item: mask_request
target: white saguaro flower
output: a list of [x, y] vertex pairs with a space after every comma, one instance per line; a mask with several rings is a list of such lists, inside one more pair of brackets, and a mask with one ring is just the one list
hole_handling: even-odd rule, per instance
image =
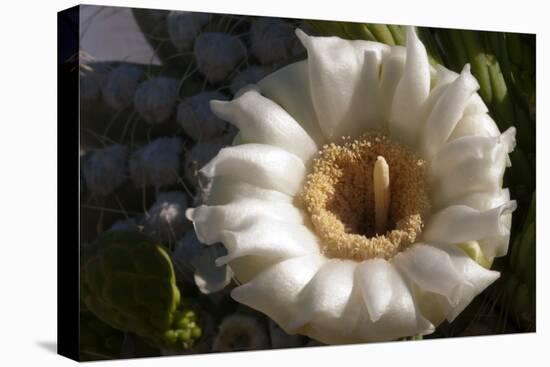
[[334, 37], [311, 37], [298, 30], [297, 35], [307, 50], [307, 60], [289, 65], [238, 93], [233, 102], [211, 101], [214, 113], [240, 128], [239, 145], [225, 148], [200, 171], [213, 181], [205, 205], [187, 211], [201, 242], [208, 244], [223, 242], [229, 253], [217, 260], [218, 264], [229, 264], [240, 285], [231, 292], [234, 299], [268, 315], [289, 334], [300, 333], [327, 344], [391, 340], [418, 334], [429, 334], [445, 319], [452, 321], [476, 296], [500, 276], [488, 268], [494, 258], [507, 254], [512, 212], [516, 205], [502, 185], [503, 175], [516, 140], [514, 127], [501, 134], [477, 93], [478, 85], [467, 64], [459, 75], [441, 66], [431, 68], [425, 48], [412, 28], [407, 29], [407, 47], [391, 46], [369, 41], [349, 41]]

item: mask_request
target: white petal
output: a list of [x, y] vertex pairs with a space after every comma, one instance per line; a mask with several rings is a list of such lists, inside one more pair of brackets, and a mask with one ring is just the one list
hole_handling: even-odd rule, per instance
[[495, 193], [499, 191], [502, 184], [502, 179], [506, 162], [505, 157], [502, 161], [491, 164], [490, 159], [480, 160], [475, 160], [467, 164], [458, 165], [456, 170], [450, 172], [449, 174], [438, 177], [438, 181], [432, 186], [431, 201], [434, 208], [442, 208], [448, 206], [457, 199], [471, 193], [478, 192], [482, 192]]
[[336, 331], [340, 334], [349, 333], [351, 327], [355, 325], [355, 320], [359, 317], [359, 313], [347, 312], [347, 306], [353, 291], [354, 281], [354, 274], [357, 266], [357, 262], [349, 260], [332, 259], [327, 261], [308, 284], [300, 293], [297, 298], [297, 302], [301, 307], [295, 311], [292, 321], [288, 326], [291, 331], [304, 327], [308, 323], [314, 324], [316, 328], [328, 329]]
[[474, 114], [464, 115], [462, 119], [457, 124], [448, 140], [451, 141], [461, 137], [470, 136], [496, 137], [501, 134], [494, 120], [486, 113], [481, 113], [479, 114]]
[[471, 115], [486, 114], [488, 111], [488, 109], [480, 95], [478, 93], [474, 93], [476, 94], [473, 94], [468, 103], [464, 111], [464, 116]]
[[397, 85], [401, 79], [404, 70], [406, 54], [405, 48], [399, 46], [391, 47], [390, 53], [384, 57], [381, 66], [381, 72], [379, 94], [379, 100], [381, 119], [383, 121], [388, 121], [390, 117], [392, 103]]
[[441, 96], [457, 78], [459, 74], [456, 73], [438, 64], [434, 67], [435, 73], [430, 92], [419, 114], [420, 128], [423, 128], [435, 105], [437, 103]]
[[456, 139], [445, 144], [430, 163], [430, 175], [435, 178], [447, 174], [449, 170], [455, 170], [458, 165], [475, 160], [480, 160], [487, 159], [493, 162], [506, 159], [504, 154], [510, 153], [515, 146], [515, 128], [511, 128], [498, 137], [472, 136], [467, 136]]
[[360, 134], [366, 130], [379, 130], [381, 127], [381, 118], [382, 112], [379, 106], [380, 100], [379, 82], [380, 70], [382, 56], [380, 52], [371, 50], [367, 50], [364, 55], [364, 59], [362, 75], [362, 80], [355, 93], [363, 100], [360, 108], [354, 108], [354, 118], [358, 126], [354, 134]]
[[424, 46], [417, 36], [413, 28], [408, 26], [407, 33], [407, 43], [405, 69], [402, 77], [397, 86], [393, 100], [389, 124], [389, 130], [392, 136], [397, 136], [408, 145], [415, 146], [420, 127], [424, 123], [420, 119], [421, 108], [427, 99], [430, 91], [430, 67], [426, 50]]
[[[486, 113], [488, 110], [478, 93], [474, 93], [468, 101], [464, 110], [464, 117], [458, 122], [449, 139], [450, 140], [463, 136], [461, 132], [463, 130], [465, 135], [481, 135], [469, 131], [482, 128], [494, 132], [486, 136], [498, 136], [500, 133], [495, 123], [491, 120], [488, 127], [483, 126], [473, 127], [470, 119], [470, 115], [484, 115], [480, 118], [489, 118]], [[432, 82], [432, 88], [420, 114], [420, 121], [426, 121], [430, 115], [436, 103], [442, 95], [459, 76], [459, 74], [439, 64], [435, 66], [435, 77]], [[473, 122], [479, 122], [474, 120]]]
[[447, 244], [455, 244], [468, 241], [476, 240], [505, 235], [509, 234], [509, 229], [506, 224], [506, 215], [511, 213], [516, 207], [516, 201], [510, 201], [498, 207], [483, 211], [479, 211], [463, 205], [457, 205], [448, 207], [438, 212], [428, 219], [425, 228], [422, 233], [422, 240], [428, 242]]
[[360, 264], [356, 273], [356, 281], [360, 289], [366, 310], [362, 314], [354, 330], [355, 338], [359, 340], [370, 341], [390, 340], [418, 334], [424, 335], [433, 332], [434, 328], [432, 324], [423, 317], [416, 305], [413, 294], [393, 264], [381, 259], [372, 259]]
[[439, 89], [443, 90], [445, 86], [447, 86], [453, 82], [458, 78], [460, 74], [448, 69], [438, 63], [435, 67], [436, 72], [435, 77], [434, 84], [430, 93], [430, 94]]
[[[435, 323], [441, 322], [443, 317], [452, 322], [457, 317], [472, 300], [476, 296], [496, 280], [499, 276], [498, 272], [485, 269], [467, 256], [462, 249], [446, 247], [436, 247], [426, 246], [447, 255], [439, 255], [446, 258], [447, 271], [459, 275], [459, 283], [450, 285], [453, 288], [457, 290], [454, 295], [454, 299], [450, 299], [444, 294], [448, 292], [434, 292], [429, 289], [434, 287], [427, 287], [421, 282], [416, 284], [415, 288], [416, 298], [419, 300], [421, 309], [425, 316]], [[448, 277], [444, 268], [441, 268], [441, 272], [433, 273], [432, 278]], [[411, 281], [416, 282], [415, 274], [411, 273]]]
[[472, 299], [500, 277], [500, 273], [496, 271], [492, 271], [484, 268], [478, 264], [465, 254], [462, 250], [453, 248], [444, 248], [443, 250], [448, 252], [455, 268], [462, 276], [466, 285], [463, 289], [459, 302], [454, 308], [447, 313], [447, 317], [449, 321], [453, 321], [464, 309], [472, 300]]
[[242, 284], [248, 282], [259, 274], [275, 264], [280, 263], [282, 259], [276, 258], [270, 258], [259, 256], [248, 255], [246, 256], [236, 258], [229, 263], [229, 266], [233, 272], [234, 278], [236, 284]]
[[376, 68], [365, 65], [365, 51], [372, 51], [377, 57], [368, 56], [371, 60], [375, 59], [379, 63], [383, 53], [389, 52], [389, 47], [380, 43], [365, 41], [350, 41], [335, 37], [310, 37], [300, 30], [296, 30], [296, 34], [308, 52], [309, 83], [313, 104], [321, 129], [328, 141], [346, 135], [354, 136], [362, 132], [361, 124], [365, 122], [361, 120], [365, 110], [365, 104], [370, 103], [363, 98], [364, 89], [372, 86], [365, 86], [366, 81], [363, 77], [363, 71]]
[[275, 190], [266, 189], [227, 177], [220, 177], [222, 176], [213, 178], [212, 182], [206, 193], [205, 202], [208, 205], [221, 205], [230, 203], [230, 202], [248, 198], [269, 201], [275, 201], [288, 203], [292, 203], [293, 197]]
[[[479, 211], [483, 211], [498, 207], [510, 201], [510, 194], [508, 189], [503, 189], [495, 193], [491, 192], [477, 192], [465, 195], [465, 196], [452, 200], [449, 205], [464, 205]], [[506, 254], [509, 242], [511, 223], [511, 214], [506, 214], [501, 217], [501, 222], [505, 229], [504, 234], [494, 237], [477, 240], [486, 258], [491, 259], [497, 256], [502, 256]]]
[[268, 218], [273, 221], [278, 221], [296, 224], [301, 224], [303, 221], [303, 216], [300, 210], [290, 204], [281, 202], [270, 202], [254, 199], [243, 199], [229, 204], [217, 206], [201, 206], [187, 210], [186, 215], [189, 220], [193, 221], [197, 235], [200, 241], [206, 244], [210, 244], [219, 242], [223, 231], [236, 231], [248, 225], [254, 220], [261, 217]]
[[376, 322], [381, 316], [385, 314], [389, 307], [393, 294], [393, 287], [391, 286], [393, 278], [393, 268], [388, 262], [382, 259], [373, 259], [362, 262], [358, 267], [357, 276], [361, 288], [361, 294], [366, 305], [371, 321]]
[[501, 190], [502, 181], [508, 158], [507, 153], [511, 152], [515, 144], [515, 130], [511, 128], [498, 137], [468, 136], [456, 139], [444, 145], [430, 164], [428, 175], [431, 187], [430, 197], [433, 207], [438, 208], [450, 205], [456, 199], [475, 192], [485, 192], [496, 193]]
[[248, 282], [234, 289], [231, 293], [232, 298], [267, 315], [271, 318], [288, 333], [291, 332], [288, 325], [294, 313], [299, 311], [304, 306], [298, 302], [298, 296], [302, 290], [310, 281], [318, 271], [326, 260], [322, 255], [313, 255], [294, 258], [280, 262], [269, 268]]
[[279, 222], [264, 218], [254, 218], [251, 223], [244, 228], [233, 231], [222, 231], [220, 241], [226, 246], [228, 253], [226, 256], [220, 257], [215, 261], [218, 266], [225, 264], [237, 258], [249, 255], [280, 258], [288, 258], [311, 254], [319, 253], [319, 245], [316, 237], [306, 226], [298, 224]]
[[510, 199], [510, 194], [508, 189], [503, 189], [495, 193], [487, 192], [478, 192], [469, 194], [452, 201], [452, 205], [464, 205], [477, 210], [482, 211], [494, 208], [499, 206], [509, 201]]
[[316, 144], [303, 128], [280, 106], [268, 99], [262, 96], [255, 89], [249, 89], [231, 101], [210, 101], [211, 110], [219, 117], [231, 123], [239, 128], [241, 137], [245, 142], [274, 145], [297, 155], [306, 162], [317, 152], [318, 148]]
[[483, 253], [486, 258], [491, 260], [496, 257], [504, 256], [507, 254], [510, 240], [511, 227], [512, 221], [512, 214], [510, 213], [502, 216], [501, 221], [502, 226], [505, 227], [504, 234], [483, 239], [478, 241], [478, 242]]
[[441, 249], [421, 243], [416, 243], [405, 251], [398, 254], [394, 257], [392, 261], [406, 276], [409, 279], [419, 286], [422, 290], [443, 295], [448, 299], [450, 304], [455, 305], [458, 303], [463, 280], [460, 273], [453, 266], [449, 254]]
[[309, 83], [309, 75], [307, 61], [301, 61], [296, 63], [291, 64], [280, 69], [261, 80], [258, 84], [261, 90], [261, 93], [281, 106], [303, 127], [320, 147], [326, 142], [319, 126], [311, 97]]
[[[508, 189], [503, 189], [496, 193], [489, 193], [485, 192], [481, 193], [473, 193], [457, 199], [453, 201], [452, 205], [465, 205], [471, 208], [481, 211], [496, 208], [510, 201], [510, 194]], [[477, 240], [484, 255], [487, 259], [491, 260], [495, 257], [503, 256], [507, 253], [509, 244], [512, 214], [504, 214], [501, 219], [501, 223], [505, 229], [504, 234], [498, 236]]]
[[222, 149], [215, 158], [199, 171], [209, 178], [220, 176], [225, 176], [244, 181], [263, 188], [276, 190], [293, 196], [301, 189], [303, 180], [305, 176], [305, 167], [301, 159], [295, 155], [287, 152], [283, 149], [272, 146], [260, 144], [246, 144], [235, 146]]
[[465, 109], [471, 97], [480, 86], [471, 74], [469, 64], [466, 64], [460, 76], [453, 82], [445, 90], [435, 104], [427, 120], [423, 130], [423, 146], [424, 156], [429, 157], [433, 156], [447, 140], [458, 122], [462, 117]]

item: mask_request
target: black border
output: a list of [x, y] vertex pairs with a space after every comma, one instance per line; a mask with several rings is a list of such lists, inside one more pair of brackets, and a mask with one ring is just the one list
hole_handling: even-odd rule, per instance
[[58, 174], [58, 212], [57, 277], [57, 353], [74, 360], [79, 360], [79, 246], [80, 240], [79, 217], [79, 186], [80, 182], [79, 169], [79, 97], [79, 60], [78, 56], [80, 23], [80, 7], [76, 6], [57, 13], [58, 31], [57, 36], [58, 46], [57, 80], [58, 86], [57, 104], [58, 120], [57, 133], [58, 141], [57, 152]]

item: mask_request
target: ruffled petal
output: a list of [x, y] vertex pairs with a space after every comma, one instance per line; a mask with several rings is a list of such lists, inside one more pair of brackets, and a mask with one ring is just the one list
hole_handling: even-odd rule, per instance
[[395, 276], [393, 267], [386, 261], [382, 259], [373, 259], [362, 262], [358, 267], [357, 272], [357, 276], [361, 291], [361, 295], [366, 305], [371, 321], [376, 322], [385, 314], [391, 305], [391, 301], [393, 296], [393, 288], [392, 284]]
[[199, 171], [199, 172], [209, 178], [221, 176], [228, 177], [244, 181], [253, 185], [268, 189], [277, 190], [292, 196], [300, 191], [305, 174], [305, 166], [300, 158], [280, 148], [272, 146], [260, 144], [246, 144], [235, 146], [222, 149], [215, 158]]
[[364, 59], [362, 75], [362, 81], [356, 91], [356, 95], [360, 95], [363, 101], [362, 108], [354, 108], [356, 125], [358, 125], [356, 132], [354, 129], [354, 134], [359, 134], [367, 130], [378, 130], [382, 127], [381, 120], [382, 111], [380, 107], [380, 96], [379, 79], [381, 66], [382, 56], [380, 52], [371, 50], [367, 50], [364, 55]]
[[[457, 124], [451, 135], [450, 135], [448, 140], [449, 142], [456, 139], [467, 136], [497, 137], [501, 134], [495, 122], [487, 113], [471, 114], [466, 114], [465, 110], [465, 114]], [[474, 95], [480, 98], [477, 94]]]
[[358, 313], [348, 312], [347, 307], [353, 292], [355, 271], [357, 266], [357, 262], [349, 260], [332, 259], [327, 261], [297, 297], [297, 303], [303, 307], [297, 309], [288, 327], [291, 331], [295, 331], [309, 324], [316, 328], [320, 328], [324, 330], [331, 330], [341, 335], [349, 333], [354, 325], [359, 315]]
[[497, 192], [501, 190], [503, 176], [508, 160], [508, 155], [513, 149], [515, 145], [515, 129], [511, 128], [498, 137], [466, 136], [452, 141], [444, 145], [431, 162], [428, 173], [431, 189], [430, 195], [433, 206], [437, 208], [449, 205], [455, 199], [474, 192]]
[[257, 83], [263, 95], [275, 102], [285, 109], [303, 128], [314, 140], [321, 147], [326, 140], [321, 131], [313, 104], [310, 91], [309, 82], [309, 74], [307, 61], [301, 61], [284, 67], [271, 74]]
[[261, 200], [251, 199], [243, 199], [229, 204], [217, 206], [207, 206], [203, 205], [192, 209], [188, 209], [186, 213], [187, 218], [193, 222], [197, 236], [202, 243], [209, 244], [221, 241], [223, 231], [236, 231], [246, 227], [259, 218], [266, 218], [273, 221], [277, 221], [295, 224], [303, 224], [303, 215], [300, 210], [290, 204], [282, 202], [269, 202]]
[[384, 56], [381, 66], [381, 72], [379, 94], [379, 106], [381, 119], [383, 123], [387, 124], [387, 122], [390, 118], [392, 103], [397, 86], [403, 74], [405, 68], [406, 50], [404, 47], [398, 46], [390, 48], [390, 53]]
[[419, 128], [423, 129], [429, 116], [442, 94], [447, 90], [449, 86], [458, 76], [458, 74], [438, 64], [434, 69], [434, 75], [432, 79], [432, 83], [430, 92], [426, 100], [419, 113], [419, 121], [421, 121]]
[[479, 211], [463, 205], [457, 205], [448, 207], [436, 213], [429, 218], [422, 233], [422, 240], [431, 243], [454, 244], [505, 235], [509, 235], [509, 229], [506, 223], [506, 216], [516, 209], [516, 201], [510, 201], [495, 208], [483, 211]]
[[[424, 120], [427, 120], [435, 104], [438, 100], [443, 92], [461, 75], [439, 64], [434, 68], [435, 74], [432, 83], [430, 94], [423, 108], [422, 116]], [[487, 114], [488, 109], [479, 94], [474, 93], [469, 99], [464, 110], [463, 115], [465, 117], [469, 115]]]
[[397, 137], [407, 144], [412, 146], [416, 145], [417, 136], [419, 132], [419, 127], [424, 123], [420, 119], [420, 115], [422, 107], [428, 97], [430, 90], [430, 67], [426, 50], [424, 46], [417, 36], [413, 28], [408, 26], [407, 31], [407, 37], [406, 60], [403, 75], [397, 86], [392, 103], [391, 113], [389, 123], [389, 130], [392, 136]]
[[[368, 81], [362, 76], [367, 71], [370, 80], [378, 68], [383, 54], [389, 52], [389, 46], [379, 43], [367, 41], [350, 41], [335, 37], [310, 37], [297, 28], [296, 34], [308, 52], [309, 85], [313, 103], [321, 129], [328, 140], [334, 140], [342, 136], [355, 136], [361, 133], [368, 127], [362, 119], [367, 112], [366, 105], [372, 111], [377, 101], [366, 101], [363, 94], [368, 88], [377, 88], [377, 83], [373, 85], [365, 85]], [[369, 56], [365, 59], [365, 54], [368, 50]], [[373, 63], [367, 66], [367, 62]]]
[[321, 255], [311, 255], [284, 260], [268, 268], [246, 283], [234, 289], [231, 293], [232, 298], [267, 315], [288, 333], [292, 333], [288, 326], [295, 313], [303, 309], [303, 304], [299, 303], [298, 295], [315, 275], [326, 261], [325, 257]]
[[440, 294], [446, 297], [452, 305], [457, 304], [460, 294], [460, 289], [462, 285], [462, 279], [461, 274], [453, 267], [449, 254], [435, 247], [420, 243], [416, 243], [407, 250], [398, 254], [393, 258], [393, 262], [404, 274], [424, 291]]
[[[498, 207], [510, 201], [510, 194], [508, 189], [503, 189], [496, 193], [489, 193], [485, 192], [469, 194], [453, 201], [452, 205], [464, 205], [477, 210], [482, 211]], [[496, 236], [478, 240], [478, 243], [485, 257], [490, 260], [494, 258], [506, 255], [509, 246], [511, 226], [512, 217], [512, 213], [502, 215], [501, 220], [501, 224], [505, 229], [504, 234]]]
[[508, 189], [502, 189], [497, 192], [478, 192], [472, 193], [456, 199], [451, 202], [451, 205], [464, 205], [479, 211], [483, 211], [497, 207], [509, 201], [510, 201], [510, 193]]
[[486, 114], [488, 111], [488, 109], [480, 95], [476, 93], [471, 96], [467, 105], [465, 109], [464, 110], [464, 116], [473, 115]]
[[227, 177], [220, 177], [222, 176], [213, 178], [212, 182], [204, 194], [204, 202], [208, 205], [223, 205], [235, 201], [248, 198], [269, 201], [292, 203], [293, 197], [278, 191], [266, 189]]
[[439, 247], [420, 244], [416, 244], [393, 258], [396, 265], [414, 285], [415, 293], [424, 316], [435, 323], [441, 322], [443, 317], [451, 321], [471, 302], [473, 298], [500, 277], [498, 272], [485, 269], [467, 256], [463, 251], [457, 248]]
[[292, 223], [287, 223], [274, 221], [264, 218], [256, 218], [245, 228], [234, 231], [222, 231], [220, 240], [227, 249], [228, 253], [226, 256], [220, 257], [215, 261], [218, 266], [223, 265], [237, 258], [249, 255], [276, 258], [288, 258], [311, 254], [319, 253], [319, 245], [316, 237], [306, 226]]
[[498, 137], [468, 136], [462, 137], [449, 142], [444, 145], [431, 162], [430, 167], [430, 177], [435, 178], [447, 174], [449, 170], [454, 170], [459, 165], [472, 160], [491, 159], [493, 162], [499, 159], [505, 159], [503, 155], [511, 152], [515, 146], [515, 128], [510, 128]]
[[462, 250], [453, 248], [444, 248], [441, 250], [448, 252], [455, 268], [462, 276], [464, 280], [465, 286], [462, 291], [461, 297], [452, 310], [448, 309], [446, 313], [449, 321], [453, 321], [475, 297], [501, 276], [499, 272], [486, 269], [474, 261], [463, 252]]
[[233, 272], [234, 278], [233, 278], [236, 284], [242, 284], [248, 282], [270, 267], [280, 262], [283, 259], [277, 258], [269, 258], [261, 256], [248, 255], [236, 258], [229, 263], [229, 267]]
[[362, 314], [354, 330], [355, 338], [364, 341], [376, 341], [396, 339], [405, 336], [420, 334], [424, 335], [433, 332], [434, 326], [422, 316], [415, 302], [413, 294], [394, 265], [387, 261], [380, 259], [372, 259], [361, 263], [358, 267], [356, 275], [356, 282], [366, 309]]
[[231, 123], [240, 129], [241, 138], [246, 142], [273, 145], [281, 148], [300, 157], [306, 163], [318, 150], [317, 145], [302, 127], [280, 106], [259, 94], [257, 90], [250, 88], [232, 101], [218, 101], [214, 100], [210, 102], [211, 109], [218, 117]]
[[462, 117], [470, 99], [480, 86], [471, 74], [469, 64], [466, 64], [460, 76], [447, 87], [441, 94], [428, 117], [423, 130], [422, 139], [422, 149], [425, 157], [432, 157], [441, 147], [447, 140], [458, 122]]

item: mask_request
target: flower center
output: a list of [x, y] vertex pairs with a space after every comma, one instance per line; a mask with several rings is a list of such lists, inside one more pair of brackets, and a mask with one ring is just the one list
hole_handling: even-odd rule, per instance
[[426, 163], [409, 150], [381, 134], [365, 134], [357, 139], [343, 138], [343, 143], [339, 145], [332, 143], [324, 146], [313, 163], [313, 168], [307, 179], [299, 198], [301, 203], [309, 213], [312, 224], [321, 240], [322, 251], [327, 257], [349, 259], [360, 261], [373, 258], [389, 259], [415, 242], [419, 236], [423, 227], [423, 215], [430, 206], [425, 189], [424, 174]]

